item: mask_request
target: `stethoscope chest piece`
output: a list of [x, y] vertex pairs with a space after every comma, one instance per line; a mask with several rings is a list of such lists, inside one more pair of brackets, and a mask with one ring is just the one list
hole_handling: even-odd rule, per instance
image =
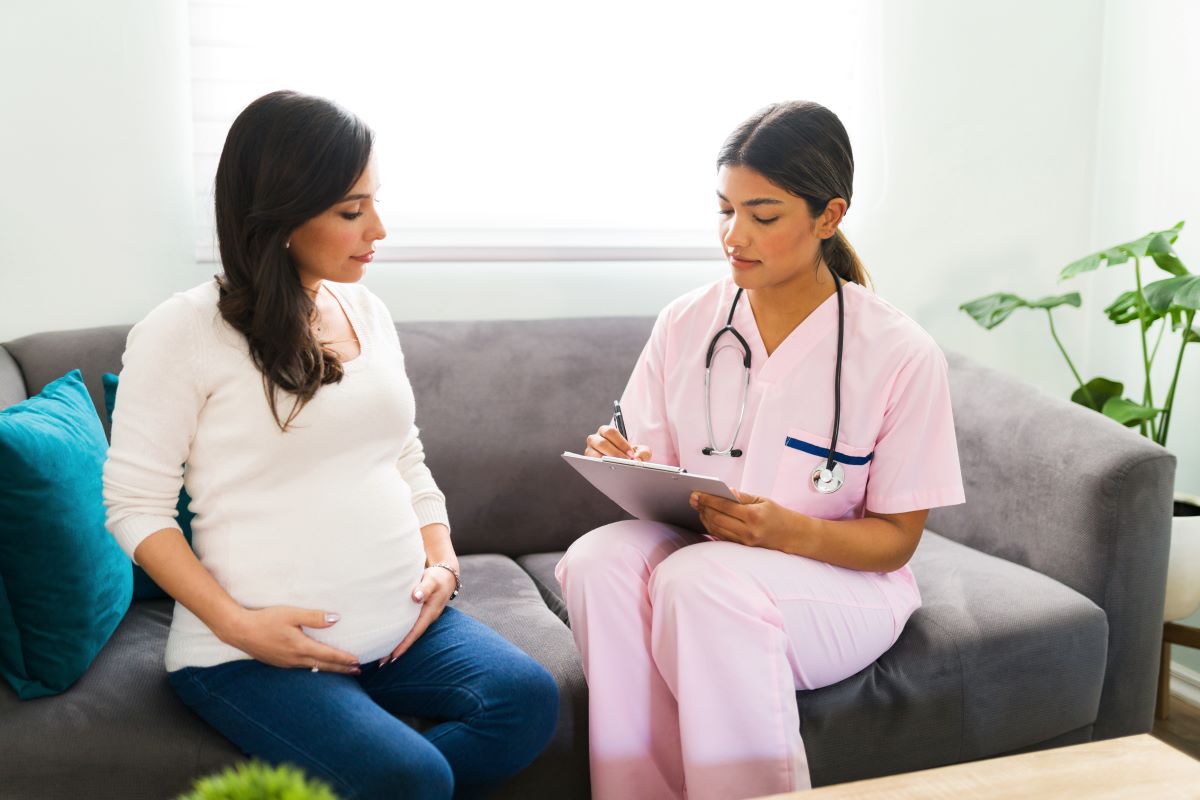
[[835, 463], [832, 470], [827, 468], [827, 461], [822, 460], [811, 474], [811, 480], [816, 491], [822, 494], [831, 494], [840, 489], [844, 482], [845, 474], [841, 463]]

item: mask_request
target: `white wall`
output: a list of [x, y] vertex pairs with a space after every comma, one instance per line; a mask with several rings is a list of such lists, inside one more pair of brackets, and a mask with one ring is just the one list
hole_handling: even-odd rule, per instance
[[[887, 181], [871, 230], [856, 232], [856, 240], [882, 295], [915, 318], [943, 344], [1058, 393], [1069, 392], [1071, 378], [1048, 337], [1044, 313], [1020, 312], [992, 332], [984, 331], [957, 307], [964, 301], [1000, 290], [1036, 297], [1053, 292], [1057, 270], [1088, 249], [1102, 6], [1089, 0], [1001, 3], [964, 3], [951, 0], [903, 0], [885, 3], [883, 82]], [[1063, 314], [1059, 331], [1082, 352], [1081, 321]]]
[[186, 17], [183, 2], [58, 0], [52, 3], [5, 3], [0, 18], [0, 171], [4, 187], [0, 195], [0, 341], [36, 331], [130, 321], [179, 286], [199, 282], [200, 268], [191, 261], [190, 105], [187, 84]]

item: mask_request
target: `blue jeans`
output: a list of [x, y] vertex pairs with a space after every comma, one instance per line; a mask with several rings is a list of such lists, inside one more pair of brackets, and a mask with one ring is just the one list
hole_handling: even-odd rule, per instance
[[[342, 800], [472, 797], [484, 794], [531, 763], [549, 741], [557, 724], [558, 694], [556, 682], [541, 665], [487, 627], [463, 613], [448, 607], [402, 657], [392, 664], [363, 663], [361, 676], [278, 668], [247, 658], [210, 667], [187, 667], [168, 674], [172, 687], [189, 707], [247, 754], [272, 763], [288, 762], [329, 783]], [[438, 721], [434, 726], [420, 733], [396, 717], [409, 716]]]

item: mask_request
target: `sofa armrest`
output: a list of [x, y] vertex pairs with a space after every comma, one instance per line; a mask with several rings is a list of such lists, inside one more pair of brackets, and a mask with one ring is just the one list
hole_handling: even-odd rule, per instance
[[1079, 405], [1052, 396], [956, 354], [948, 353], [952, 399], [967, 503], [931, 512], [927, 528], [977, 549], [1039, 571], [1088, 597], [1106, 612], [1110, 624], [1107, 669], [1095, 731], [1097, 739], [1146, 731], [1151, 729], [1172, 515], [1175, 457], [1165, 449]]
[[4, 346], [0, 345], [0, 410], [20, 402], [27, 398], [24, 379], [17, 364]]

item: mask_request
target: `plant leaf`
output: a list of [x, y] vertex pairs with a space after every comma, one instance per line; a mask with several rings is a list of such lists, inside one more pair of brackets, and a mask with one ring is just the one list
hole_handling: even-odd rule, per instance
[[1131, 254], [1121, 246], [1116, 246], [1100, 253], [1099, 257], [1106, 262], [1109, 267], [1118, 265], [1126, 262], [1131, 258]]
[[1175, 228], [1171, 229], [1175, 235], [1169, 236], [1169, 232], [1160, 232], [1152, 237], [1146, 248], [1146, 255], [1150, 256], [1160, 268], [1174, 275], [1187, 275], [1188, 271], [1171, 246], [1176, 239], [1183, 224], [1182, 220]]
[[959, 308], [967, 313], [979, 324], [986, 329], [990, 330], [1005, 320], [1018, 308], [1031, 308], [1048, 309], [1063, 305], [1081, 306], [1081, 299], [1078, 291], [1062, 295], [1042, 297], [1036, 300], [1030, 301], [1010, 293], [997, 293], [981, 297], [962, 304]]
[[1114, 300], [1104, 311], [1110, 320], [1116, 324], [1121, 325], [1139, 319], [1137, 298], [1138, 294], [1135, 289], [1123, 293]]
[[1061, 270], [1059, 278], [1063, 280], [1085, 272], [1093, 271], [1105, 263], [1109, 266], [1115, 266], [1126, 262], [1132, 257], [1140, 258], [1148, 255], [1152, 256], [1160, 267], [1173, 274], [1185, 274], [1186, 270], [1170, 246], [1176, 241], [1185, 221], [1181, 221], [1173, 227], [1162, 231], [1153, 231], [1135, 240], [1109, 247], [1071, 263]]
[[1004, 293], [996, 293], [963, 303], [959, 308], [967, 313], [980, 325], [989, 330], [1000, 324], [1016, 309], [1026, 306], [1025, 301], [1015, 295]]
[[1200, 328], [1189, 328], [1183, 335], [1183, 344], [1196, 343], [1200, 343]]
[[1098, 412], [1102, 410], [1107, 401], [1115, 397], [1119, 397], [1123, 391], [1123, 384], [1101, 377], [1096, 377], [1083, 386], [1077, 389], [1071, 396], [1071, 400], [1076, 403], [1092, 409]]
[[1082, 273], [1093, 271], [1099, 267], [1104, 259], [1101, 253], [1095, 253], [1080, 259], [1066, 266], [1060, 273], [1060, 280], [1066, 279]]
[[1049, 309], [1057, 307], [1061, 305], [1070, 305], [1077, 308], [1081, 306], [1081, 295], [1077, 292], [1072, 292], [1060, 295], [1043, 297], [1036, 300], [1026, 301], [1027, 306], [1031, 308], [1045, 309]]
[[1126, 426], [1130, 427], [1153, 418], [1162, 410], [1135, 403], [1122, 397], [1110, 397], [1104, 404], [1102, 411], [1104, 415]]
[[1150, 309], [1161, 316], [1171, 309], [1200, 310], [1200, 275], [1187, 274], [1154, 282], [1145, 286], [1143, 291]]
[[[1156, 311], [1143, 301], [1139, 301], [1139, 293], [1135, 290], [1130, 290], [1123, 293], [1104, 310], [1110, 320], [1117, 325], [1122, 325], [1130, 322], [1142, 320], [1142, 330], [1147, 330], [1168, 312]], [[1139, 314], [1139, 303], [1142, 307]]]

